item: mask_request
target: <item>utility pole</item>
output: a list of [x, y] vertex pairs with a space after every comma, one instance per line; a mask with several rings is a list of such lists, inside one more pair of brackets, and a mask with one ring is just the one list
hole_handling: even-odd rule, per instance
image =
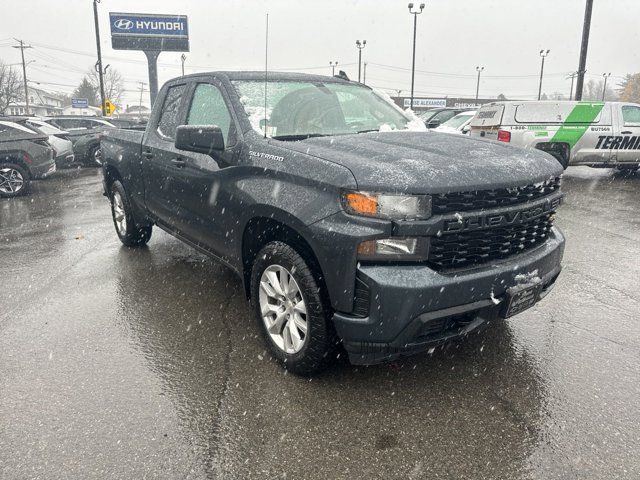
[[337, 67], [338, 63], [338, 61], [332, 62], [334, 61], [330, 61], [329, 63], [331, 68], [332, 68], [332, 76], [335, 76], [335, 68]]
[[363, 75], [363, 84], [367, 85], [366, 84], [366, 76], [367, 62], [364, 62]]
[[180, 58], [181, 58], [182, 74], [183, 78], [185, 76], [184, 65], [185, 65], [186, 57], [187, 59], [186, 54], [183, 53]]
[[422, 13], [425, 6], [422, 2], [419, 7], [419, 11], [413, 11], [414, 3], [409, 3], [408, 5], [409, 11], [414, 17], [413, 45], [412, 58], [411, 88], [410, 107], [413, 111], [414, 91], [415, 69], [416, 43], [417, 21], [417, 16]]
[[544, 49], [539, 51], [539, 53], [541, 57], [541, 65], [540, 78], [539, 85], [538, 100], [542, 99], [541, 98], [542, 83], [544, 67], [544, 64], [546, 56], [551, 52], [548, 48], [546, 51]]
[[582, 100], [583, 87], [584, 83], [584, 76], [586, 72], [586, 62], [590, 29], [591, 19], [592, 14], [593, 0], [586, 0], [582, 39], [579, 61], [578, 76], [576, 86], [576, 95], [575, 99], [579, 101]]
[[366, 40], [360, 41], [361, 40], [356, 40], [356, 48], [357, 46], [359, 52], [358, 59], [358, 81], [360, 84], [361, 78], [361, 65], [362, 53], [362, 49], [364, 49], [366, 45]]
[[13, 48], [20, 48], [21, 52], [22, 65], [23, 73], [23, 77], [25, 100], [25, 105], [26, 115], [30, 115], [30, 110], [27, 80], [26, 70], [26, 66], [24, 54], [24, 49], [33, 48], [32, 46], [24, 44], [23, 40], [14, 39], [19, 42], [19, 45], [14, 45]]
[[478, 102], [479, 94], [479, 90], [480, 76], [485, 67], [484, 66], [480, 67], [481, 66], [476, 66], [477, 76], [477, 81], [476, 94], [475, 99], [476, 103]]
[[605, 73], [603, 74], [604, 80], [604, 82], [602, 94], [602, 101], [605, 101], [607, 82], [608, 79], [611, 75], [610, 71], [609, 73]]
[[140, 82], [140, 92], [139, 111], [140, 116], [141, 114], [142, 101], [143, 95], [145, 82]]
[[573, 93], [574, 81], [576, 77], [578, 74], [577, 72], [573, 72], [566, 78], [570, 78], [571, 80], [571, 84], [569, 100], [573, 100]]
[[94, 17], [95, 27], [96, 40], [97, 54], [98, 59], [97, 62], [97, 67], [99, 80], [100, 92], [101, 106], [102, 116], [106, 116], [105, 99], [104, 85], [102, 61], [100, 39], [99, 25], [97, 4], [101, 1], [99, 0], [93, 0]]

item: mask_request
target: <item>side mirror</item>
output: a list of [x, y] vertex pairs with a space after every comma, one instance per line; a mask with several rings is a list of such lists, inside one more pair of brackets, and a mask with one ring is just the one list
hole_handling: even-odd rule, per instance
[[428, 129], [432, 129], [438, 127], [440, 124], [441, 123], [437, 120], [428, 121], [426, 125]]
[[207, 154], [211, 154], [214, 151], [221, 151], [225, 148], [223, 135], [221, 130], [218, 126], [192, 125], [179, 125], [176, 131], [175, 146], [177, 149]]
[[471, 130], [471, 126], [468, 124], [463, 127], [462, 132], [466, 134], [470, 132]]

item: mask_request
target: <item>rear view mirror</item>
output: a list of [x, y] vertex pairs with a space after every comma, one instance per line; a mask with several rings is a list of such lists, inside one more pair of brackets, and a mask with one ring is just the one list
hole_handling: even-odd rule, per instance
[[192, 125], [182, 125], [177, 127], [176, 133], [175, 146], [177, 149], [207, 154], [211, 154], [214, 151], [221, 151], [225, 148], [223, 135], [221, 130], [218, 126]]

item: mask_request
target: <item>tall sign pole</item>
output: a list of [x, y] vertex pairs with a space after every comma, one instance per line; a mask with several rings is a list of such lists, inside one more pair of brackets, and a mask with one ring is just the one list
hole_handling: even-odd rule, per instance
[[106, 117], [105, 104], [104, 82], [103, 75], [103, 71], [101, 51], [100, 37], [98, 15], [97, 4], [101, 0], [93, 0], [94, 17], [95, 27], [96, 40], [97, 54], [98, 59], [97, 62], [97, 67], [99, 80], [100, 94], [100, 99], [102, 115]]
[[575, 100], [579, 101], [582, 100], [583, 87], [584, 83], [584, 76], [586, 72], [586, 62], [590, 28], [593, 4], [593, 0], [586, 0], [582, 39], [577, 76]]

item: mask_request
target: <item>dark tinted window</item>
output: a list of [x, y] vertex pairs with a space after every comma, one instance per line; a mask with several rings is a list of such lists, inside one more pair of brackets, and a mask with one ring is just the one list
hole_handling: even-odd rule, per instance
[[232, 119], [221, 92], [218, 88], [210, 84], [199, 84], [195, 90], [188, 117], [187, 124], [192, 125], [212, 125], [220, 127], [224, 137], [225, 145], [227, 145], [232, 123]]
[[178, 119], [179, 108], [181, 103], [181, 99], [187, 85], [177, 85], [169, 88], [167, 92], [159, 120], [157, 129], [160, 134], [166, 137], [173, 139], [175, 135]]

